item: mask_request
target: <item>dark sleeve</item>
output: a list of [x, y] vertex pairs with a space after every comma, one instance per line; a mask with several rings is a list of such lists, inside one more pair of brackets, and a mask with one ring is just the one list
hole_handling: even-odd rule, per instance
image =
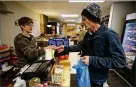
[[[83, 42], [79, 43], [81, 44], [69, 46], [65, 46], [64, 50], [67, 51], [72, 52], [76, 52], [81, 51]], [[85, 37], [86, 39], [89, 34], [87, 31], [84, 36], [83, 41], [84, 41]]]
[[108, 69], [113, 68], [121, 68], [125, 67], [126, 63], [126, 60], [124, 51], [122, 45], [121, 45], [119, 36], [114, 32], [110, 32], [112, 33], [109, 33], [108, 37], [109, 49], [111, 56], [110, 57], [106, 57], [102, 58], [97, 56], [90, 56], [89, 61], [89, 65], [90, 63], [91, 67], [102, 68], [110, 68]]
[[66, 51], [73, 52], [77, 52], [81, 50], [81, 44], [77, 44], [79, 45], [66, 46], [65, 46], [64, 50]]
[[45, 53], [43, 48], [39, 49], [38, 47], [28, 44], [23, 40], [19, 40], [15, 42], [15, 46], [16, 44], [15, 48], [16, 46], [28, 59], [29, 60], [31, 61], [32, 60], [35, 58], [37, 58], [41, 55], [44, 55]]

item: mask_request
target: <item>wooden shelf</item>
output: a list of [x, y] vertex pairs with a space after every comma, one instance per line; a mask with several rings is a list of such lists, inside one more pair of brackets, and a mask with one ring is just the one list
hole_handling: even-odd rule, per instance
[[0, 63], [7, 60], [10, 60], [10, 57], [2, 59], [0, 59]]

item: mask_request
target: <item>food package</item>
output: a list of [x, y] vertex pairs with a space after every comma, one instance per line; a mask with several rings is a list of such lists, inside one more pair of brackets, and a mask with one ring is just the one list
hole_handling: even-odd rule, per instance
[[45, 60], [50, 60], [54, 58], [54, 50], [50, 49], [46, 49], [45, 52]]
[[63, 65], [55, 65], [53, 70], [52, 81], [52, 82], [57, 83], [61, 83], [63, 75], [64, 67]]

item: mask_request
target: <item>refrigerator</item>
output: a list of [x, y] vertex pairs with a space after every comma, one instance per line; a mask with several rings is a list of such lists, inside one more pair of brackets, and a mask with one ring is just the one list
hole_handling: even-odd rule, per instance
[[128, 20], [126, 21], [124, 30], [123, 37], [122, 45], [124, 49], [126, 57], [127, 66], [130, 70], [131, 68], [132, 70], [133, 66], [136, 56], [136, 23], [135, 19], [131, 19], [133, 20]]
[[136, 85], [136, 13], [131, 13], [133, 14], [128, 14], [126, 17], [126, 21], [125, 21], [123, 30], [122, 35], [122, 40], [121, 38], [122, 42], [122, 46], [123, 46], [126, 57], [126, 62], [127, 64], [125, 68], [120, 69], [116, 69], [116, 72], [120, 74], [119, 75], [123, 77], [124, 81], [125, 79], [129, 85], [134, 86]]

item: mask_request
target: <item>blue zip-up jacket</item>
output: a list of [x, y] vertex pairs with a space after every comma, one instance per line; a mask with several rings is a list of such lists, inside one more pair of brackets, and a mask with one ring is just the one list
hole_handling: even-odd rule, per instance
[[106, 81], [108, 77], [108, 73], [109, 69], [120, 68], [122, 68], [126, 66], [126, 59], [124, 51], [120, 41], [120, 39], [117, 33], [111, 29], [108, 28], [103, 25], [101, 25], [99, 29], [94, 33], [90, 34], [89, 32], [86, 33], [83, 40], [81, 44], [77, 45], [69, 46], [65, 46], [64, 50], [66, 50], [70, 52], [82, 51], [82, 56], [90, 56], [89, 59], [89, 67], [90, 79], [92, 85], [92, 82], [98, 84], [102, 84]]

